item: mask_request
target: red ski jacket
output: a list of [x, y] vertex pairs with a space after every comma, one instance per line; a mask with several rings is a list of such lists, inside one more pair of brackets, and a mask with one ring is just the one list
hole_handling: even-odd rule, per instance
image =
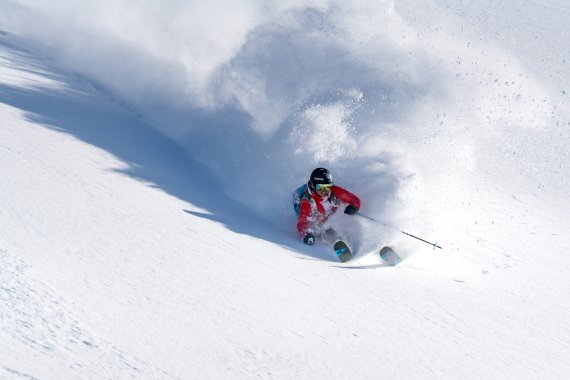
[[331, 214], [333, 214], [342, 203], [360, 208], [360, 200], [357, 196], [338, 186], [333, 186], [327, 197], [321, 198], [318, 194], [314, 193], [308, 188], [301, 200], [300, 209], [297, 225], [298, 232], [303, 236], [307, 233], [313, 232], [311, 226], [319, 227], [325, 222]]

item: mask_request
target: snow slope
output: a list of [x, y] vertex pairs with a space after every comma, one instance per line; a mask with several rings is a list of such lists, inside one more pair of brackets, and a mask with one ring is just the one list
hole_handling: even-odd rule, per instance
[[[2, 0], [0, 4], [0, 171], [3, 181], [0, 191], [0, 378], [72, 379], [79, 378], [321, 378], [564, 379], [570, 375], [570, 332], [567, 321], [570, 310], [568, 195], [570, 133], [568, 7], [563, 1], [498, 3], [492, 1], [366, 2], [348, 5], [334, 1], [272, 4], [245, 2], [235, 9], [221, 0], [207, 5], [170, 0], [160, 4], [101, 1], [93, 4]], [[306, 247], [297, 239], [289, 194], [319, 164], [331, 168], [338, 183], [361, 195], [364, 213], [443, 245], [441, 251], [364, 220], [341, 215], [334, 221], [351, 231], [358, 256], [352, 263], [338, 264], [325, 246]], [[372, 251], [384, 244], [392, 245], [409, 258], [398, 268], [383, 267]]]

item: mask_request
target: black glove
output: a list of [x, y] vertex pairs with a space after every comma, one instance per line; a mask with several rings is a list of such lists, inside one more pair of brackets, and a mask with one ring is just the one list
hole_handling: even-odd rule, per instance
[[350, 215], [355, 215], [357, 213], [358, 209], [357, 207], [352, 205], [348, 205], [345, 209], [344, 213]]
[[307, 233], [303, 239], [303, 242], [307, 245], [313, 245], [315, 241], [315, 238], [313, 234], [311, 233]]

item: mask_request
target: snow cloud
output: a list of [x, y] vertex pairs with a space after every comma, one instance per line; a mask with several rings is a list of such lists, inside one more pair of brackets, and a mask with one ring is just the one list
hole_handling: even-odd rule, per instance
[[[554, 108], [548, 100], [548, 90], [536, 83], [513, 58], [483, 44], [462, 17], [450, 14], [452, 10], [429, 3], [419, 10], [415, 2], [363, 1], [355, 4], [337, 0], [239, 1], [127, 0], [76, 1], [0, 0], [5, 13], [0, 16], [1, 28], [34, 43], [35, 48], [117, 97], [147, 120], [149, 124], [185, 147], [191, 156], [213, 168], [232, 188], [232, 194], [248, 203], [258, 204], [267, 187], [274, 187], [274, 173], [282, 173], [283, 190], [273, 195], [283, 198], [317, 166], [326, 165], [348, 186], [396, 192], [401, 183], [385, 183], [386, 178], [413, 177], [415, 164], [436, 168], [452, 177], [465, 176], [479, 169], [494, 170], [484, 159], [486, 149], [501, 147], [500, 140], [510, 138], [510, 145], [531, 155], [515, 131], [518, 127], [542, 131], [553, 119]], [[258, 183], [258, 194], [244, 184], [253, 182]], [[361, 175], [367, 169], [368, 180]]]

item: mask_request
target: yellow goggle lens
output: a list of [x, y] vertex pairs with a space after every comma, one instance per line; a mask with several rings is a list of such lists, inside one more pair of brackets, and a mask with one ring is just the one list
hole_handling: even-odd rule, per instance
[[333, 186], [332, 184], [317, 184], [315, 187], [316, 190], [319, 191], [330, 191]]

